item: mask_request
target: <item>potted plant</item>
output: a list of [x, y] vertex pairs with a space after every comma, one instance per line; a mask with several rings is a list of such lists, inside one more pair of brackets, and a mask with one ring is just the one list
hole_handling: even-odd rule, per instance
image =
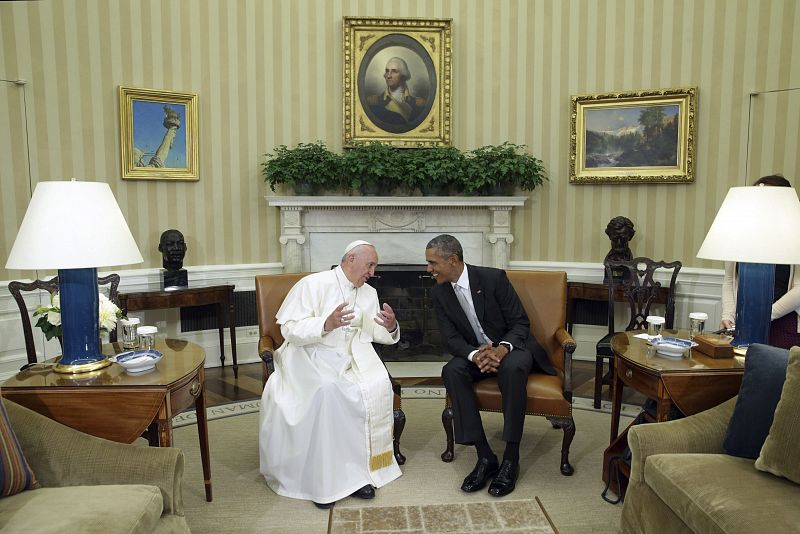
[[313, 194], [323, 187], [335, 185], [339, 177], [340, 167], [340, 156], [328, 150], [323, 142], [319, 141], [313, 143], [300, 143], [294, 148], [289, 148], [285, 145], [280, 145], [274, 149], [273, 153], [265, 155], [267, 159], [263, 164], [262, 173], [273, 192], [278, 184], [293, 187], [295, 194], [306, 195]]
[[465, 159], [463, 154], [456, 147], [432, 147], [426, 148], [409, 149], [405, 151], [404, 172], [407, 182], [411, 189], [418, 187], [423, 195], [448, 195], [449, 186], [457, 181], [464, 172]]
[[387, 192], [392, 188], [403, 182], [401, 158], [397, 150], [390, 145], [377, 142], [357, 143], [351, 148], [346, 150], [342, 156], [341, 175], [342, 179], [341, 185], [344, 190], [359, 190], [366, 195], [374, 195]]
[[464, 192], [468, 194], [482, 193], [487, 194], [499, 194], [508, 195], [513, 193], [515, 186], [528, 191], [542, 184], [547, 177], [542, 161], [524, 151], [526, 145], [516, 145], [507, 141], [499, 145], [489, 145], [475, 149], [468, 153], [467, 158], [464, 186]]

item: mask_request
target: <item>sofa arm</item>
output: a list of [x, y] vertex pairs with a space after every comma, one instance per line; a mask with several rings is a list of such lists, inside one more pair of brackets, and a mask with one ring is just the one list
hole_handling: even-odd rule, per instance
[[630, 482], [643, 482], [645, 462], [648, 456], [666, 453], [720, 453], [730, 418], [736, 402], [736, 396], [717, 406], [683, 419], [658, 423], [631, 426], [627, 436], [632, 455], [632, 460]]
[[60, 487], [86, 485], [137, 484], [157, 486], [162, 494], [164, 513], [183, 515], [182, 482], [184, 467], [184, 456], [182, 450], [175, 448], [160, 448], [118, 443], [95, 437], [68, 427], [13, 402], [3, 399], [10, 421], [26, 459], [42, 487]]

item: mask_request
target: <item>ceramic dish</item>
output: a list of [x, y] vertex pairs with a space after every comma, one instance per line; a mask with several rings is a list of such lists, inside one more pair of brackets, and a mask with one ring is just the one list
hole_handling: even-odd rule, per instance
[[111, 361], [117, 363], [122, 366], [130, 373], [139, 373], [153, 369], [158, 362], [162, 359], [163, 354], [156, 350], [134, 350], [118, 354], [110, 358]]
[[656, 347], [656, 351], [659, 355], [672, 358], [682, 358], [688, 350], [698, 345], [697, 343], [690, 340], [672, 337], [663, 337], [659, 340], [651, 340], [652, 345]]

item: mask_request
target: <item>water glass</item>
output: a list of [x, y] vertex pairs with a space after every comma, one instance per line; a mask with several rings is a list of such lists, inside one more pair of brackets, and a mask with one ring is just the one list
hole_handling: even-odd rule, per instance
[[704, 326], [708, 316], [706, 313], [700, 312], [693, 312], [689, 314], [690, 324], [690, 339], [694, 339], [695, 336], [702, 335], [704, 332]]
[[132, 317], [130, 318], [120, 320], [122, 339], [122, 346], [126, 349], [136, 349], [139, 345], [139, 340], [137, 331], [140, 320], [137, 318]]
[[155, 350], [155, 339], [157, 332], [157, 327], [153, 326], [142, 326], [138, 328], [139, 340], [140, 349], [147, 350]]
[[660, 316], [649, 316], [645, 319], [648, 324], [648, 335], [651, 339], [654, 338], [659, 338], [661, 337], [665, 321], [665, 318]]

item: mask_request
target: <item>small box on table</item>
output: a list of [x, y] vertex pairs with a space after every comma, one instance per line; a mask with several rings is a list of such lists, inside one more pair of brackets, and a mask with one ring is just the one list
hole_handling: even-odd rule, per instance
[[729, 358], [734, 356], [734, 352], [730, 337], [716, 334], [704, 334], [693, 337], [693, 340], [698, 344], [696, 350], [713, 358]]

